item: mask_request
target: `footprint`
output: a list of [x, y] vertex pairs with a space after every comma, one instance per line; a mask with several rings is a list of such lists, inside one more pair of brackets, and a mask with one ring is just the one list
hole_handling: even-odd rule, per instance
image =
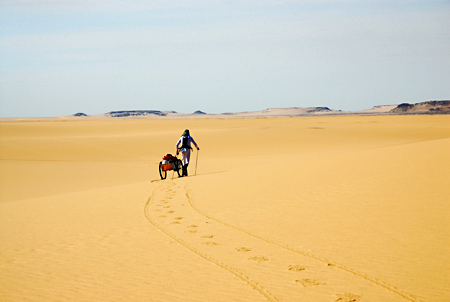
[[268, 261], [269, 259], [265, 257], [251, 257], [247, 259], [257, 261], [259, 262], [264, 261]]
[[252, 250], [249, 248], [244, 247], [240, 247], [235, 249], [237, 250], [235, 251], [244, 252], [248, 252]]
[[212, 246], [219, 245], [215, 242], [205, 242], [201, 243], [204, 245], [208, 245]]
[[306, 267], [299, 265], [289, 265], [288, 270], [293, 271], [301, 271], [306, 270]]
[[196, 225], [189, 225], [188, 227], [192, 228], [196, 228], [198, 226]]
[[163, 218], [167, 216], [165, 215], [161, 215], [157, 217]]
[[343, 295], [337, 294], [338, 299], [334, 300], [337, 302], [358, 302], [361, 297], [361, 296], [350, 293], [347, 293]]
[[160, 209], [155, 209], [155, 211], [163, 211]]
[[175, 217], [174, 219], [178, 220], [182, 220], [184, 218], [182, 217]]
[[215, 236], [211, 235], [205, 235], [201, 236], [201, 238], [212, 238]]
[[167, 211], [168, 214], [170, 214], [174, 213], [174, 211]]
[[[295, 280], [296, 283], [300, 283], [301, 284], [305, 287], [315, 286], [322, 285], [324, 284], [322, 282], [321, 284], [318, 280], [314, 279], [303, 279], [301, 280]], [[337, 299], [336, 301], [338, 301]]]
[[174, 221], [176, 222], [171, 222], [171, 224], [180, 224], [180, 222], [178, 221]]
[[187, 230], [189, 231], [184, 231], [187, 233], [197, 233], [197, 230]]
[[170, 208], [172, 206], [164, 206], [164, 208]]

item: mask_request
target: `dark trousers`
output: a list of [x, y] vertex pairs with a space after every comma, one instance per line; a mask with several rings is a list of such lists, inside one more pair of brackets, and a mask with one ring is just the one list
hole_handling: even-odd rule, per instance
[[187, 172], [188, 164], [184, 165], [182, 167], [182, 175], [184, 176], [188, 176], [188, 170]]

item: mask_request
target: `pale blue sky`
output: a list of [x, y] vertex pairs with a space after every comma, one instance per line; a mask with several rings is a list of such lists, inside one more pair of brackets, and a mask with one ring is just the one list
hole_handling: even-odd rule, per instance
[[324, 106], [344, 110], [361, 110], [384, 104], [413, 103], [430, 100], [450, 99], [450, 0], [306, 0], [302, 1], [240, 0], [205, 0], [135, 1], [103, 0], [96, 1], [78, 0], [0, 0], [0, 117], [32, 117], [69, 115], [79, 112], [98, 114], [116, 110], [155, 109], [190, 113], [196, 110], [214, 113], [263, 110], [268, 108]]

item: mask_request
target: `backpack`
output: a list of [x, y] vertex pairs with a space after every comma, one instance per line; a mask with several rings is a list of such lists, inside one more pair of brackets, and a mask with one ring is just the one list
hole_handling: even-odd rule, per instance
[[189, 136], [182, 136], [181, 145], [180, 149], [181, 148], [190, 149], [192, 150], [192, 147], [189, 146]]

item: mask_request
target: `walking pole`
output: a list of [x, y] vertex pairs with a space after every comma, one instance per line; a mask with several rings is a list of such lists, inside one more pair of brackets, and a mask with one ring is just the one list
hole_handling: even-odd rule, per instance
[[171, 179], [173, 180], [175, 170], [173, 168], [172, 178]]
[[[173, 180], [175, 170], [173, 170], [172, 179]], [[178, 151], [176, 154], [176, 158], [178, 161]]]
[[196, 175], [197, 170], [198, 156], [199, 150], [197, 150], [196, 154], [197, 152], [196, 158], [196, 162], [195, 175]]

